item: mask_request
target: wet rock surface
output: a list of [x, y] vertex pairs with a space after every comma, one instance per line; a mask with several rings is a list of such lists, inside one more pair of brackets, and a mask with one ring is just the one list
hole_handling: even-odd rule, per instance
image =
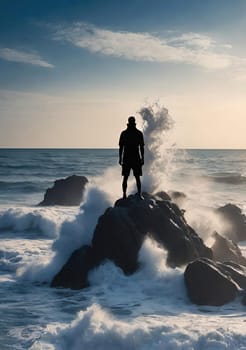
[[38, 205], [42, 206], [58, 205], [71, 206], [75, 206], [80, 204], [82, 200], [85, 187], [88, 182], [87, 178], [83, 176], [72, 175], [64, 179], [60, 179], [55, 181], [52, 188], [48, 188], [44, 196], [44, 200]]
[[[185, 282], [190, 300], [194, 303], [200, 305], [220, 306], [232, 301], [235, 299], [240, 289], [238, 283], [239, 277], [237, 283], [233, 278], [234, 271], [231, 270], [223, 264], [219, 263], [219, 264], [209, 259], [198, 259], [188, 264], [184, 274]], [[245, 275], [242, 281], [243, 286], [246, 281]]]
[[[144, 194], [142, 200], [137, 195], [118, 200], [112, 208], [108, 208], [105, 212], [99, 219], [96, 227], [94, 233], [90, 248], [86, 248], [86, 254], [82, 254], [84, 247], [73, 253], [69, 260], [58, 274], [59, 279], [56, 274], [51, 286], [62, 286], [77, 289], [81, 285], [82, 287], [87, 285], [87, 272], [92, 268], [101, 262], [108, 259], [114, 262], [118, 266], [127, 274], [135, 272], [138, 267], [138, 253], [145, 238], [149, 235], [168, 251], [167, 264], [172, 267], [184, 265], [193, 260], [200, 257], [212, 258], [212, 252], [194, 230], [189, 226], [184, 218], [183, 213], [176, 204], [169, 200], [170, 197], [163, 192], [154, 195]], [[81, 269], [77, 266], [86, 266], [83, 273], [72, 272], [75, 269]], [[80, 282], [76, 281], [77, 277], [82, 280]], [[70, 278], [69, 273], [76, 277]]]
[[[160, 192], [154, 195], [144, 193], [142, 199], [137, 195], [132, 195], [125, 199], [119, 199], [114, 206], [107, 209], [104, 214], [99, 217], [90, 246], [83, 246], [74, 251], [66, 263], [52, 281], [52, 287], [63, 287], [75, 289], [80, 289], [88, 286], [88, 274], [91, 270], [107, 260], [111, 260], [127, 274], [132, 274], [139, 268], [138, 253], [146, 237], [151, 237], [167, 250], [167, 265], [173, 267], [187, 265], [184, 274], [184, 280], [190, 300], [195, 304], [202, 305], [219, 306], [232, 301], [246, 288], [246, 268], [245, 259], [236, 243], [214, 232], [215, 241], [211, 249], [207, 247], [193, 228], [189, 226], [184, 217], [183, 212], [171, 199], [169, 195], [164, 192]], [[246, 298], [244, 294], [242, 302], [246, 304]]]
[[222, 220], [223, 220], [227, 227], [223, 233], [223, 235], [232, 240], [236, 242], [242, 241], [246, 240], [246, 216], [243, 214], [241, 209], [235, 205], [229, 203], [224, 206], [217, 209], [216, 212]]
[[241, 250], [240, 249], [236, 243], [222, 236], [216, 232], [212, 235], [215, 239], [215, 241], [211, 248], [213, 252], [214, 258], [214, 260], [220, 261], [221, 262], [230, 261], [246, 266], [246, 259], [242, 254]]

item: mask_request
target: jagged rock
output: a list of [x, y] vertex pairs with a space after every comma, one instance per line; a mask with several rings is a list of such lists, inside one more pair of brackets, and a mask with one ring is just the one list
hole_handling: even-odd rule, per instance
[[143, 241], [147, 235], [152, 237], [167, 249], [168, 253], [167, 263], [172, 266], [179, 266], [187, 263], [199, 257], [212, 257], [212, 253], [210, 249], [204, 245], [203, 241], [196, 233], [186, 222], [184, 218], [183, 213], [174, 203], [169, 200], [162, 199], [163, 195], [158, 194], [153, 196], [144, 193], [144, 200], [139, 200], [138, 196], [130, 196], [125, 200], [118, 200], [113, 208], [108, 209], [103, 216], [101, 216], [95, 230], [92, 242], [92, 246], [103, 259], [111, 259], [127, 273], [136, 270], [137, 264], [138, 253]]
[[78, 205], [81, 203], [85, 187], [88, 181], [86, 177], [82, 176], [73, 175], [63, 179], [55, 180], [53, 188], [48, 188], [44, 196], [44, 200], [38, 205], [45, 206], [52, 205], [56, 205], [73, 206]]
[[246, 259], [242, 254], [241, 250], [240, 249], [235, 242], [232, 241], [220, 235], [216, 232], [214, 232], [213, 237], [215, 238], [215, 242], [211, 248], [213, 252], [214, 258], [216, 260], [221, 261], [219, 262], [232, 261], [242, 265], [246, 266]]
[[[171, 266], [177, 266], [185, 264], [199, 257], [207, 257], [212, 258], [212, 253], [211, 249], [205, 246], [202, 240], [190, 226], [185, 221], [182, 211], [172, 201], [165, 199], [168, 198], [163, 192], [156, 195], [152, 195], [144, 194], [144, 199], [142, 200], [137, 196], [130, 196], [126, 199], [118, 200], [113, 208], [108, 208], [100, 218], [94, 232], [91, 248], [88, 252], [89, 257], [79, 253], [75, 253], [71, 256], [67, 266], [63, 268], [66, 273], [59, 273], [61, 278], [55, 277], [56, 283], [52, 283], [53, 286], [64, 286], [72, 288], [77, 288], [80, 284], [82, 287], [85, 283], [76, 281], [77, 278], [85, 282], [85, 276], [88, 271], [88, 259], [93, 262], [92, 266], [106, 259], [112, 260], [118, 266], [127, 274], [135, 272], [138, 267], [138, 253], [144, 240], [148, 235], [152, 237], [167, 249], [168, 255], [167, 263]], [[85, 273], [83, 278], [81, 277], [82, 273], [73, 272], [74, 269], [80, 269], [79, 265]], [[69, 273], [75, 277], [69, 278]], [[63, 276], [65, 276], [65, 283], [63, 283]], [[84, 265], [87, 267], [83, 270]]]
[[226, 205], [217, 209], [216, 212], [225, 222], [227, 227], [224, 231], [223, 234], [230, 239], [236, 242], [246, 240], [246, 217], [242, 212], [240, 208], [235, 205], [231, 204], [226, 204]]
[[217, 264], [221, 270], [222, 268], [224, 272], [228, 273], [233, 280], [234, 281], [238, 284], [239, 287], [243, 289], [246, 289], [246, 268], [243, 266], [230, 261], [231, 262], [226, 262], [222, 263], [222, 264], [217, 262]]
[[53, 287], [57, 287], [61, 286], [65, 288], [80, 289], [88, 286], [88, 281], [87, 279], [88, 271], [97, 266], [98, 262], [96, 258], [93, 253], [91, 246], [84, 246], [74, 251], [67, 262], [60, 271], [53, 279], [51, 285]]
[[186, 199], [187, 201], [187, 195], [186, 197], [185, 193], [178, 191], [171, 191], [168, 193], [171, 198], [175, 204], [176, 203], [181, 208], [184, 203]]
[[239, 290], [239, 286], [232, 278], [228, 270], [224, 269], [224, 264], [217, 264], [211, 260], [207, 259], [198, 259], [188, 264], [184, 274], [185, 282], [190, 300], [194, 303], [200, 305], [205, 305], [218, 306], [223, 305], [234, 300]]
[[[158, 192], [154, 195], [160, 199], [164, 200], [168, 200], [171, 201], [172, 199], [169, 194], [163, 191], [160, 191]], [[146, 192], [145, 195], [148, 195]]]
[[138, 252], [144, 239], [144, 234], [139, 230], [134, 221], [129, 217], [124, 208], [119, 207], [116, 211], [112, 208], [108, 209], [100, 219], [96, 227], [92, 242], [92, 246], [96, 253], [102, 260], [107, 259], [111, 260], [118, 266], [122, 268], [126, 274], [133, 273], [138, 267]]

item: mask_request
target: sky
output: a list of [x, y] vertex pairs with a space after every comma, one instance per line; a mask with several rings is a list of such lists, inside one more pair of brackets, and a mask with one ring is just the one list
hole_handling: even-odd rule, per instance
[[175, 122], [173, 134], [175, 144], [181, 148], [246, 148], [246, 47], [245, 43], [246, 21], [246, 0], [73, 0], [0, 0], [0, 147], [40, 148], [117, 148], [120, 133], [126, 126], [128, 116], [135, 115], [141, 130], [138, 112], [142, 107], [157, 101], [168, 109]]

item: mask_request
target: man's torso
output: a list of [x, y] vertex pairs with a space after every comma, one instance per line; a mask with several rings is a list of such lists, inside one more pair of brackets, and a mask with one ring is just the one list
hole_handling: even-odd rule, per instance
[[136, 163], [140, 162], [140, 159], [139, 146], [143, 145], [143, 136], [142, 132], [135, 128], [128, 128], [122, 132], [120, 138], [120, 147], [122, 144], [123, 148], [123, 163]]

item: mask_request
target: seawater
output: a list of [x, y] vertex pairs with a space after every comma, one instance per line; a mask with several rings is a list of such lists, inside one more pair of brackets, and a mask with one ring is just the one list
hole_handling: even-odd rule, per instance
[[[49, 284], [56, 271], [60, 268], [72, 251], [85, 243], [89, 243], [98, 218], [121, 194], [121, 179], [117, 149], [0, 149], [0, 349], [60, 349], [64, 350], [91, 349], [213, 349], [246, 349], [245, 307], [237, 300], [222, 307], [201, 307], [191, 304], [187, 297], [183, 279], [183, 269], [170, 269], [165, 266], [166, 252], [149, 239], [145, 241], [139, 255], [142, 268], [131, 276], [125, 276], [122, 271], [109, 261], [90, 273], [90, 287], [79, 291], [49, 288]], [[246, 183], [246, 150], [173, 150], [168, 151], [169, 157], [162, 189], [166, 191], [178, 190], [186, 193], [187, 199], [182, 205], [186, 211], [186, 219], [208, 241], [210, 232], [221, 225], [213, 218], [212, 209], [230, 202], [237, 205], [246, 213], [245, 187]], [[55, 206], [43, 208], [36, 206], [42, 200], [45, 191], [56, 180], [73, 174], [86, 176], [92, 185], [81, 208]], [[129, 185], [129, 193], [135, 193], [135, 184], [132, 180]]]

